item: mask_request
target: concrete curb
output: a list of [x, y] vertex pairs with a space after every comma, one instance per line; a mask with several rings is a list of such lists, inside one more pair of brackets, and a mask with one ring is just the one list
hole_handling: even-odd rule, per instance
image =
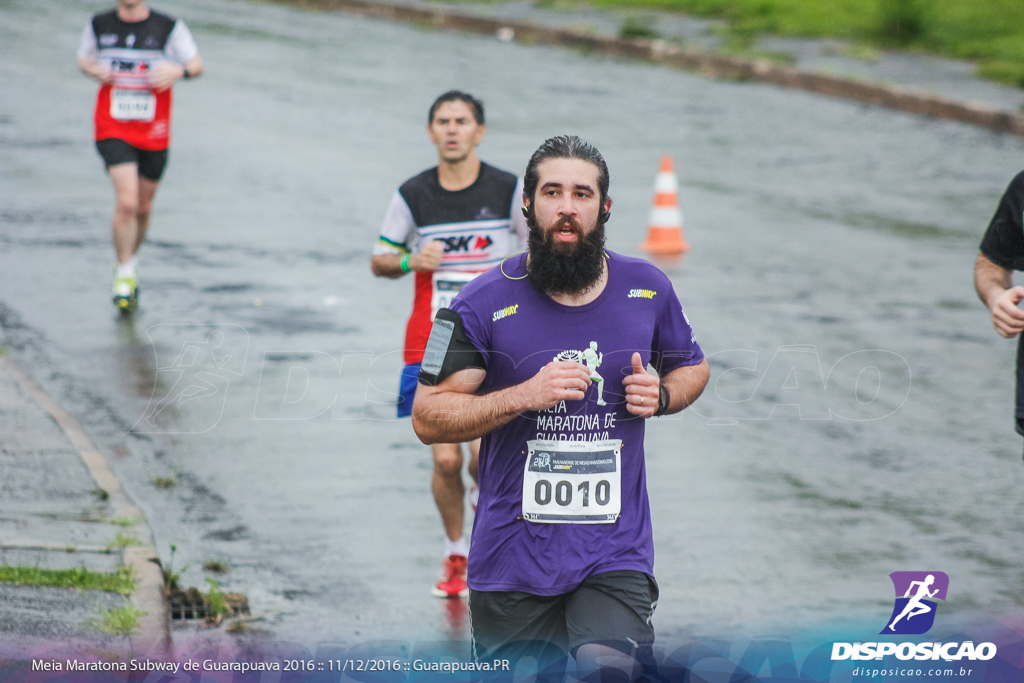
[[109, 493], [108, 500], [117, 517], [137, 520], [133, 527], [144, 532], [146, 540], [144, 545], [124, 548], [122, 563], [134, 571], [136, 578], [135, 590], [130, 597], [133, 607], [147, 613], [140, 618], [140, 632], [129, 639], [133, 654], [162, 658], [171, 656], [171, 643], [168, 614], [163, 594], [163, 579], [156, 550], [153, 544], [153, 534], [141, 509], [134, 505], [127, 496], [120, 482], [102, 454], [97, 450], [80, 424], [46, 393], [44, 389], [8, 358], [0, 356], [0, 370], [14, 379], [15, 383], [53, 418], [78, 452], [96, 485]]
[[425, 25], [432, 28], [495, 35], [500, 31], [507, 35], [510, 29], [516, 41], [527, 44], [541, 44], [584, 49], [620, 58], [647, 61], [720, 79], [762, 82], [934, 118], [968, 123], [999, 132], [1024, 137], [1024, 114], [915, 92], [902, 88], [814, 72], [764, 60], [736, 57], [675, 46], [663, 40], [634, 39], [599, 36], [573, 29], [549, 28], [528, 22], [503, 20], [456, 13], [440, 9], [391, 4], [374, 0], [275, 0], [281, 4], [310, 9], [332, 11]]

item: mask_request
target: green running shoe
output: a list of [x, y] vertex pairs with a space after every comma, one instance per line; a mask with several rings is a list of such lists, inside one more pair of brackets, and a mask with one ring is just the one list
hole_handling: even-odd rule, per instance
[[114, 282], [112, 299], [115, 306], [124, 311], [131, 311], [136, 308], [138, 300], [138, 282], [136, 277], [130, 276], [116, 277]]

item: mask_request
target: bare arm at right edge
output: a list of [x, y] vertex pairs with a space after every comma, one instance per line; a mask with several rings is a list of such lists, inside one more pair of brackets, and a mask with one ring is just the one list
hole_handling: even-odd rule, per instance
[[1012, 338], [1024, 330], [1024, 312], [1017, 305], [1024, 297], [1024, 287], [1012, 286], [1011, 271], [997, 265], [980, 253], [976, 261], [974, 276], [975, 287], [980, 299], [990, 310], [994, 327], [1002, 337]]
[[420, 384], [417, 388], [412, 415], [413, 428], [423, 444], [466, 442], [482, 436], [507, 423], [520, 413], [549, 408], [564, 400], [582, 400], [591, 383], [590, 374], [584, 365], [570, 361], [552, 361], [526, 382], [484, 395], [474, 394], [486, 377], [485, 371], [478, 368], [467, 368], [454, 373], [435, 386]]

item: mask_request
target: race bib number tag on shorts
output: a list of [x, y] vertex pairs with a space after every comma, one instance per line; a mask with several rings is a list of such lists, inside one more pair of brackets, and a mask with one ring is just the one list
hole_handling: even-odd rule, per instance
[[528, 452], [523, 485], [523, 517], [528, 521], [539, 523], [601, 524], [615, 522], [621, 512], [621, 471], [620, 462], [621, 440], [611, 439], [598, 441], [567, 441], [533, 440], [527, 442]]
[[464, 285], [476, 278], [480, 274], [454, 271], [434, 271], [432, 278], [431, 319], [433, 319], [440, 308], [449, 308], [452, 301]]
[[152, 92], [145, 90], [113, 89], [111, 95], [111, 116], [115, 119], [122, 121], [153, 121], [156, 111], [156, 97]]

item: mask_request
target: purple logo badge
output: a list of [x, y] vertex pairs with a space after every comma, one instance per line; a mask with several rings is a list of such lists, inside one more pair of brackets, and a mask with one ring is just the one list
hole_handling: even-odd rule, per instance
[[937, 604], [935, 600], [946, 600], [949, 583], [949, 577], [945, 573], [937, 571], [903, 571], [890, 573], [890, 577], [894, 586], [896, 599], [894, 608], [887, 625], [880, 634], [897, 634], [914, 635], [926, 633], [933, 626]]

